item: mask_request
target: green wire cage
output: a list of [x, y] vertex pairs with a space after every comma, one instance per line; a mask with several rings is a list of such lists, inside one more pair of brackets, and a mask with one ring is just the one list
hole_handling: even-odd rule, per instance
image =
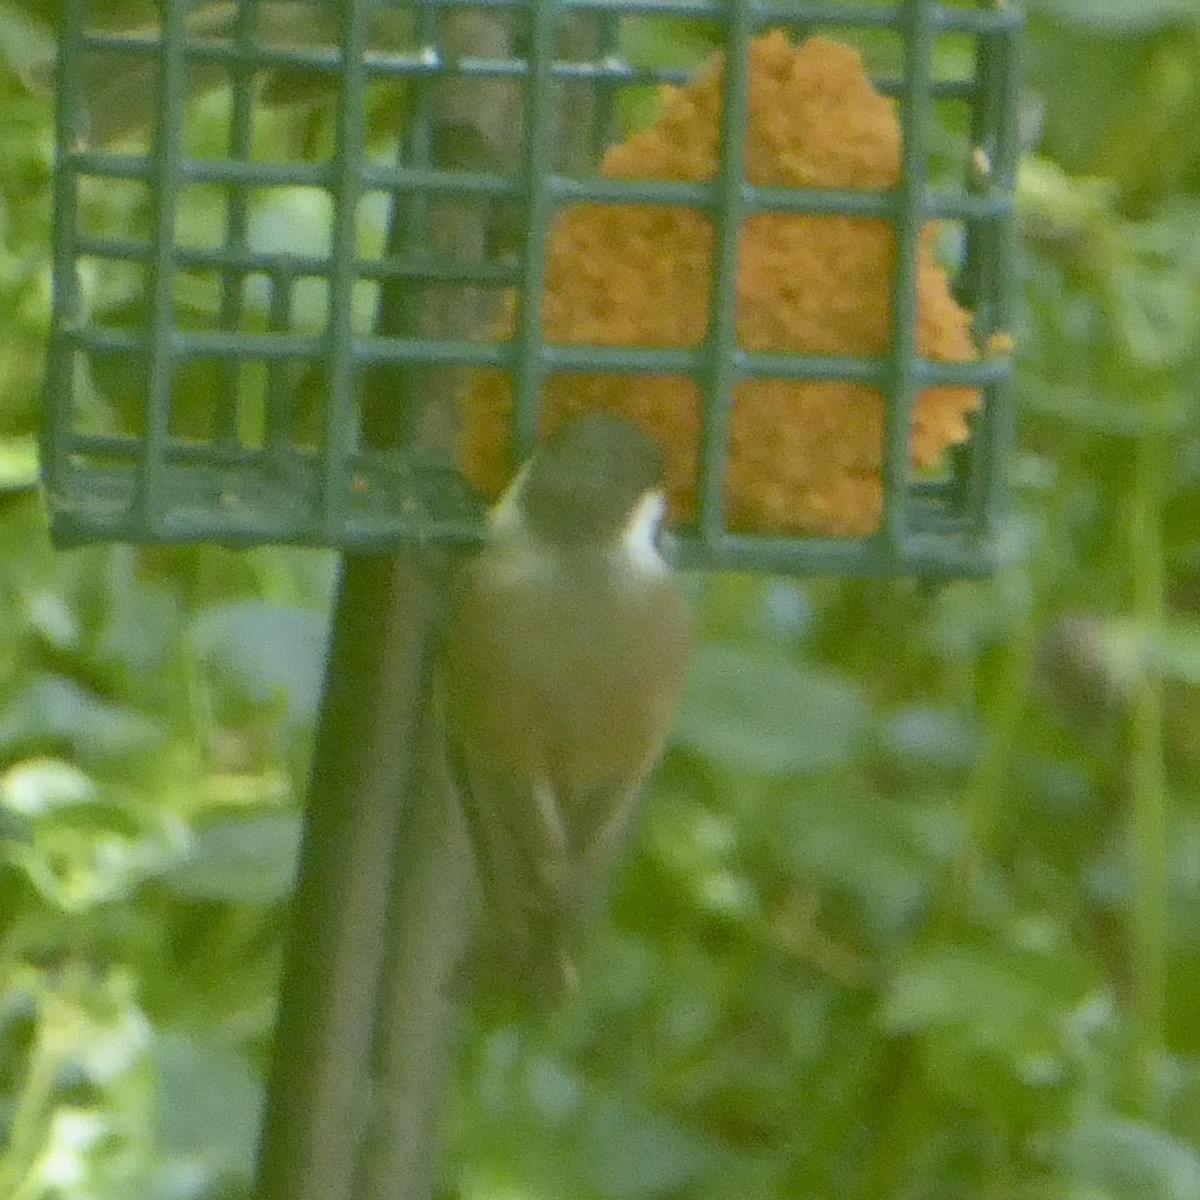
[[[288, 542], [364, 551], [478, 538], [480, 510], [456, 485], [452, 457], [407, 453], [404, 413], [385, 437], [370, 431], [362, 389], [372, 372], [497, 367], [511, 379], [513, 442], [522, 451], [534, 441], [540, 390], [550, 372], [689, 375], [701, 395], [694, 520], [676, 528], [676, 558], [690, 567], [949, 577], [990, 571], [1002, 544], [1012, 417], [1007, 352], [951, 362], [922, 357], [917, 347], [919, 244], [925, 223], [937, 218], [950, 233], [947, 271], [980, 345], [1010, 329], [1017, 5], [1000, 0], [978, 3], [769, 0], [443, 0], [315, 5], [326, 33], [312, 38], [266, 36], [258, 16], [272, 0], [229, 3], [225, 26], [198, 32], [190, 4], [162, 0], [157, 24], [135, 33], [104, 28], [102, 6], [67, 0], [59, 46], [54, 291], [43, 457], [53, 533], [60, 545], [94, 540]], [[694, 347], [553, 344], [535, 320], [517, 318], [511, 338], [433, 336], [405, 304], [386, 306], [388, 289], [516, 289], [518, 314], [541, 311], [547, 236], [560, 209], [585, 202], [693, 206], [713, 223], [707, 336]], [[882, 502], [878, 529], [863, 536], [768, 535], [727, 526], [723, 483], [730, 446], [730, 398], [740, 380], [762, 378], [851, 380], [875, 386], [885, 399], [879, 458]], [[883, 190], [752, 186], [745, 177], [748, 47], [762, 31], [781, 28], [795, 41], [817, 31], [858, 46], [880, 92], [897, 100], [902, 137], [898, 183]], [[739, 231], [752, 214], [767, 212], [883, 218], [894, 227], [890, 345], [872, 355], [750, 351], [738, 345], [736, 320]], [[623, 136], [649, 86], [683, 83], [691, 68], [657, 65], [683, 54], [636, 55], [648, 40], [661, 50], [683, 41], [720, 47], [724, 56], [719, 162], [713, 179], [699, 182], [602, 178], [594, 169], [603, 148]], [[481, 168], [478, 154], [454, 161], [428, 101], [434, 88], [477, 79], [501, 80], [519, 92], [521, 132], [511, 159]], [[913, 472], [909, 449], [910, 414], [921, 389], [946, 384], [979, 389], [968, 440], [948, 450], [936, 473]], [[266, 151], [256, 135], [268, 77], [321, 82], [327, 144]], [[492, 206], [520, 229], [515, 249], [465, 260], [441, 254], [426, 223], [430, 205], [448, 198]], [[322, 236], [269, 246], [255, 235], [255, 204], [273, 188], [326, 196], [329, 223]], [[141, 138], [96, 136], [96, 75], [143, 93], [149, 113]], [[456, 56], [442, 43], [446, 21], [470, 12], [507, 23], [514, 36], [495, 56]], [[189, 97], [200, 75], [219, 83], [225, 146], [190, 144]], [[558, 152], [566, 93], [586, 97], [586, 153], [565, 164]], [[121, 273], [129, 301], [115, 317], [90, 305], [88, 281], [98, 272]], [[117, 227], [93, 216], [107, 189], [136, 195], [136, 220]], [[218, 216], [200, 239], [189, 226], [189, 195], [203, 188]], [[209, 291], [205, 319], [181, 318], [181, 297], [200, 280]], [[392, 128], [381, 134], [373, 97], [388, 86], [397, 94]], [[400, 15], [401, 35], [380, 47], [374, 31], [383, 10]], [[362, 215], [373, 204], [387, 234], [364, 250]], [[201, 411], [183, 412], [182, 393], [205, 395]], [[316, 318], [299, 299], [315, 287], [321, 297]], [[587, 35], [568, 45], [562, 30], [571, 23]]]

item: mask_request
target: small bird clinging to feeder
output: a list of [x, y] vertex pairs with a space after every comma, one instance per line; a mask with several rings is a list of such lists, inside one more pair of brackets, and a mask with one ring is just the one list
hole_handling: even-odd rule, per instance
[[656, 544], [665, 507], [662, 452], [656, 442], [625, 417], [594, 413], [575, 418], [542, 443], [491, 510], [484, 550], [466, 566], [452, 600], [443, 657], [449, 758], [470, 828], [487, 910], [516, 988], [544, 1007], [573, 982], [572, 949], [628, 829], [639, 789], [662, 751], [684, 680], [691, 631], [687, 606]]

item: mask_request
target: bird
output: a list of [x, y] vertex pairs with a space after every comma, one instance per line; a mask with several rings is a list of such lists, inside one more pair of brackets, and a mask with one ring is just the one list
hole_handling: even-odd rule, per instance
[[486, 915], [511, 994], [527, 997], [540, 1009], [552, 1008], [578, 985], [577, 951], [631, 826], [639, 791], [662, 753], [684, 685], [691, 642], [690, 612], [676, 577], [658, 550], [659, 531], [666, 511], [663, 452], [657, 442], [627, 417], [597, 412], [577, 416], [541, 443], [489, 512], [484, 547], [462, 570], [451, 594], [442, 650], [446, 756], [470, 834]]

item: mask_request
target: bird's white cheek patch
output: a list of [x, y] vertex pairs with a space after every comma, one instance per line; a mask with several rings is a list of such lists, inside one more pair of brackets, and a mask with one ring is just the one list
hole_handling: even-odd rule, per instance
[[522, 520], [519, 500], [531, 463], [527, 461], [510, 483], [488, 514], [488, 525], [495, 536], [511, 536], [520, 532], [522, 524]]
[[641, 570], [656, 574], [666, 573], [668, 568], [657, 548], [658, 533], [665, 515], [667, 502], [665, 492], [661, 489], [647, 492], [638, 503], [622, 533], [621, 543], [630, 561]]

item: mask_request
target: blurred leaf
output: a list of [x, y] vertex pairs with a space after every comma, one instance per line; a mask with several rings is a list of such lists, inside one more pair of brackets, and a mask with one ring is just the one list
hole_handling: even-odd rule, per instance
[[1030, 6], [1032, 10], [1054, 17], [1069, 25], [1075, 25], [1115, 36], [1127, 31], [1150, 29], [1167, 24], [1200, 20], [1200, 2], [1196, 0], [1035, 0]]
[[50, 645], [62, 648], [73, 648], [78, 646], [81, 634], [80, 622], [67, 597], [60, 592], [42, 588], [27, 597], [26, 617], [31, 630], [35, 630]]
[[847, 678], [803, 668], [777, 659], [768, 659], [732, 644], [701, 645], [695, 653], [675, 735], [678, 743], [726, 769], [781, 775], [824, 771], [847, 762], [863, 745], [868, 731], [868, 712], [861, 688]]
[[1110, 275], [1116, 318], [1129, 351], [1136, 361], [1152, 367], [1163, 367], [1177, 361], [1190, 351], [1195, 339], [1200, 302], [1197, 297], [1197, 281], [1165, 267], [1155, 269], [1133, 264], [1114, 270]]
[[248, 1179], [253, 1168], [263, 1096], [263, 1084], [244, 1056], [225, 1043], [180, 1032], [167, 1032], [155, 1038], [150, 1049], [156, 1081], [158, 1151], [167, 1160], [188, 1159], [212, 1177], [231, 1170]]
[[1029, 616], [1032, 599], [1028, 572], [1022, 568], [1003, 570], [983, 584], [953, 583], [943, 588], [934, 599], [929, 619], [924, 628], [924, 634], [936, 654], [952, 663], [967, 660], [1006, 640]]
[[944, 1025], [969, 1024], [978, 1027], [982, 1035], [995, 1040], [1018, 1037], [1032, 1024], [1052, 1028], [1064, 1013], [1081, 1001], [1089, 981], [1052, 953], [1009, 949], [1002, 946], [936, 945], [915, 954], [901, 966], [888, 992], [881, 1017], [892, 1032], [912, 1032]]
[[578, 1115], [584, 1103], [585, 1088], [578, 1074], [572, 1071], [560, 1060], [547, 1055], [539, 1055], [528, 1064], [526, 1082], [531, 1110], [535, 1112], [551, 1127], [561, 1127]]
[[1200, 685], [1200, 620], [1181, 618], [1168, 619], [1152, 637], [1154, 665], [1166, 676], [1194, 685]]
[[134, 568], [132, 557], [117, 554], [114, 558], [109, 576], [110, 600], [96, 649], [97, 654], [105, 661], [118, 664], [133, 676], [142, 676], [168, 668], [177, 662], [180, 640], [180, 627], [183, 615], [179, 599], [167, 588], [139, 578]]
[[[1042, 156], [1028, 156], [1021, 161], [1017, 177], [1016, 194], [1020, 217], [1026, 232], [1048, 242], [1073, 244], [1084, 237], [1093, 237], [1097, 229], [1105, 227], [1111, 220], [1116, 191], [1111, 181], [1101, 177], [1072, 175], [1056, 162]], [[1050, 265], [1035, 261], [1029, 267], [1044, 270]]]
[[70, 763], [48, 759], [39, 759], [19, 763], [0, 775], [0, 803], [10, 809], [27, 816], [37, 816], [62, 807], [70, 807], [91, 802], [97, 795], [97, 787], [86, 774]]
[[186, 860], [163, 875], [163, 882], [172, 891], [186, 898], [234, 903], [268, 903], [286, 898], [291, 892], [301, 838], [302, 820], [298, 813], [266, 812], [246, 816], [222, 818], [208, 822], [197, 831], [194, 844]]
[[[1130, 96], [1140, 96], [1154, 49], [1152, 31], [1139, 27], [1130, 27], [1121, 41], [1098, 29], [1064, 22], [1054, 29], [1054, 36], [1038, 39], [1031, 47], [1033, 70], [1046, 100], [1040, 150], [1068, 171], [1101, 174], [1099, 165], [1109, 149], [1113, 129], [1130, 110]], [[1138, 6], [1121, 4], [1129, 12]], [[1108, 189], [1116, 190], [1112, 181], [1107, 180]], [[1085, 11], [1085, 5], [1079, 4], [1076, 11]]]
[[716, 1147], [705, 1138], [662, 1115], [632, 1110], [615, 1100], [603, 1102], [587, 1119], [581, 1150], [583, 1171], [599, 1195], [616, 1198], [631, 1197], [673, 1196], [687, 1191], [716, 1156]]
[[1134, 619], [1088, 620], [1077, 618], [1076, 623], [1087, 636], [1085, 648], [1099, 668], [1125, 692], [1147, 670], [1168, 678], [1192, 685], [1200, 685], [1200, 620], [1182, 617], [1167, 617], [1155, 628], [1147, 628], [1145, 624]]
[[1099, 392], [1089, 379], [1076, 384], [1055, 384], [1028, 373], [1017, 386], [1022, 409], [1039, 415], [1067, 421], [1081, 428], [1117, 437], [1135, 437], [1157, 432], [1173, 432], [1186, 427], [1190, 419], [1189, 409], [1180, 397], [1170, 395], [1130, 405], [1128, 396], [1112, 397]]
[[974, 760], [980, 745], [980, 731], [977, 723], [964, 714], [915, 703], [898, 711], [885, 724], [881, 739], [886, 750], [897, 759], [917, 766], [922, 765], [950, 770], [963, 770]]
[[[863, 922], [874, 937], [888, 938], [909, 925], [921, 910], [931, 886], [929, 864], [945, 854], [954, 843], [952, 825], [938, 833], [922, 812], [885, 807], [855, 793], [841, 795], [832, 804], [827, 789], [782, 796], [783, 811], [771, 831], [790, 869], [834, 892], [853, 896], [861, 906]], [[929, 852], [940, 840], [943, 844], [941, 856]]]
[[88, 803], [59, 808], [29, 822], [28, 837], [9, 848], [9, 859], [47, 901], [68, 913], [81, 913], [119, 899], [130, 900], [139, 886], [179, 858], [181, 836], [177, 824], [168, 818], [158, 823], [138, 821], [136, 811], [110, 803]]
[[33, 65], [42, 61], [53, 54], [54, 39], [45, 27], [32, 21], [26, 13], [17, 7], [6, 5], [0, 7], [0, 56], [11, 70], [22, 75]]
[[257, 704], [267, 704], [283, 696], [286, 700], [286, 719], [291, 724], [313, 720], [320, 701], [329, 617], [310, 609], [274, 604], [258, 600], [246, 600], [215, 606], [201, 613], [194, 626], [195, 645], [199, 658], [215, 670], [219, 679], [238, 691], [244, 699]]
[[30, 743], [63, 742], [81, 756], [118, 755], [149, 747], [163, 738], [163, 730], [151, 719], [118, 706], [106, 703], [74, 682], [58, 676], [40, 675], [25, 685], [0, 712], [0, 750], [13, 749]]
[[1200, 1163], [1194, 1147], [1156, 1127], [1120, 1117], [1099, 1115], [1090, 1118], [1068, 1132], [1061, 1144], [1060, 1154], [1065, 1166], [1080, 1183], [1091, 1183], [1108, 1200], [1200, 1200]]
[[35, 440], [31, 437], [18, 438], [0, 438], [0, 493], [23, 491], [37, 486], [39, 475], [39, 460]]

